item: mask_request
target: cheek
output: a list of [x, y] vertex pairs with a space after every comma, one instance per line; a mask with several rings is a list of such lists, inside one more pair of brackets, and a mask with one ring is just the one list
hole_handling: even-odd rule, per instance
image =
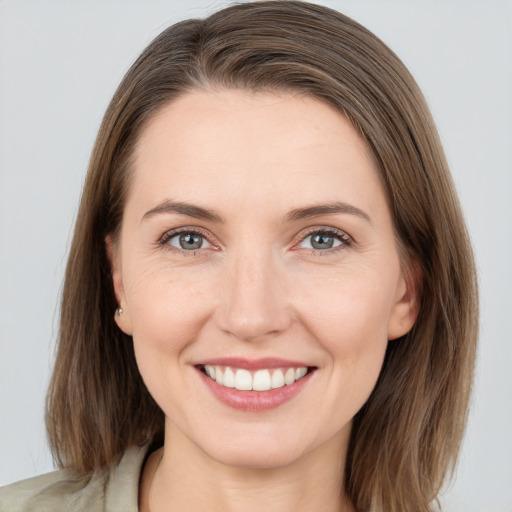
[[303, 289], [308, 289], [306, 293], [302, 292], [301, 309], [304, 322], [311, 330], [320, 332], [318, 338], [328, 340], [339, 346], [359, 340], [359, 344], [371, 343], [375, 339], [387, 338], [387, 327], [394, 300], [394, 289], [392, 283], [383, 279], [382, 275], [375, 278], [371, 275], [353, 272], [349, 275], [336, 275], [324, 280], [321, 286], [316, 283], [304, 283]]
[[327, 367], [335, 384], [332, 389], [333, 400], [338, 400], [337, 390], [342, 389], [356, 410], [361, 407], [373, 389], [381, 369], [387, 345], [387, 329], [394, 298], [394, 286], [392, 280], [382, 280], [382, 273], [377, 279], [372, 272], [351, 272], [325, 281], [325, 286], [303, 286], [309, 290], [301, 306], [301, 314], [302, 322], [328, 355]]
[[[150, 393], [168, 417], [173, 417], [180, 414], [184, 403], [190, 400], [188, 388], [183, 386], [186, 376], [186, 360], [188, 347], [194, 344], [207, 318], [212, 296], [204, 286], [196, 286], [199, 278], [182, 277], [184, 273], [159, 269], [154, 271], [142, 272], [126, 285], [126, 295], [132, 320], [134, 351], [139, 371]], [[180, 389], [178, 396], [173, 390]]]
[[129, 280], [125, 282], [126, 297], [132, 319], [134, 334], [144, 338], [150, 333], [152, 339], [159, 339], [163, 337], [168, 342], [176, 337], [181, 329], [189, 329], [192, 323], [197, 322], [206, 301], [204, 297], [207, 293], [204, 276], [196, 272], [184, 272], [167, 265], [159, 263], [155, 265], [149, 261], [143, 265], [134, 265], [134, 270], [128, 269], [125, 275], [129, 276]]
[[387, 327], [394, 296], [394, 286], [391, 280], [384, 281], [373, 277], [376, 273], [365, 271], [355, 272], [353, 266], [349, 272], [332, 273], [328, 279], [302, 279], [300, 286], [301, 291], [298, 305], [299, 321], [306, 329], [311, 339], [321, 347], [326, 357], [323, 361], [321, 374], [326, 382], [322, 399], [325, 406], [322, 420], [330, 435], [334, 435], [337, 430], [348, 424], [366, 402], [374, 388], [381, 370], [388, 342], [387, 337]]
[[209, 314], [208, 309], [212, 307], [211, 295], [200, 276], [187, 274], [186, 279], [182, 272], [171, 269], [150, 268], [137, 274], [130, 274], [134, 277], [125, 285], [127, 301], [131, 317], [136, 356], [142, 374], [146, 368], [152, 371], [164, 364], [165, 358], [180, 358], [183, 352], [196, 338]]

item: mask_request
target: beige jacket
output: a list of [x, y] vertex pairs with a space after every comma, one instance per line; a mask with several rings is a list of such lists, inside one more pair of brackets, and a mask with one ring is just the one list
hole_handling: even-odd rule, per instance
[[126, 451], [118, 466], [111, 469], [93, 473], [92, 475], [78, 476], [70, 470], [61, 470], [25, 480], [0, 488], [0, 512], [138, 512], [138, 497], [139, 479], [148, 446], [139, 447], [132, 447]]

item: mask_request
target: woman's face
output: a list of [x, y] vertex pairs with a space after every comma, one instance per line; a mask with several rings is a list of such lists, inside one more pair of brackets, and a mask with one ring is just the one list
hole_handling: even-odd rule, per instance
[[225, 90], [188, 93], [163, 108], [144, 128], [135, 153], [134, 174], [125, 208], [120, 238], [113, 255], [114, 281], [117, 298], [124, 312], [116, 318], [121, 329], [132, 336], [138, 365], [148, 389], [166, 415], [166, 430], [187, 447], [227, 464], [256, 467], [277, 467], [322, 450], [344, 450], [354, 416], [369, 397], [380, 371], [388, 341], [408, 332], [415, 318], [415, 298], [402, 273], [390, 213], [375, 163], [363, 139], [342, 115], [317, 99], [291, 94], [278, 95]]

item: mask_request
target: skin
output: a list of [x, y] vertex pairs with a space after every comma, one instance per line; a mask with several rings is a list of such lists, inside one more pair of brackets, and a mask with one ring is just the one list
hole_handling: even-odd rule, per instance
[[[297, 95], [220, 90], [188, 92], [162, 109], [143, 129], [135, 153], [133, 182], [126, 203], [120, 237], [115, 246], [107, 239], [113, 270], [114, 289], [123, 314], [115, 317], [119, 327], [133, 338], [138, 365], [147, 387], [167, 417], [163, 451], [154, 454], [144, 470], [140, 495], [141, 510], [264, 510], [268, 511], [353, 510], [340, 494], [345, 458], [353, 418], [370, 395], [380, 371], [388, 340], [400, 337], [412, 327], [418, 310], [414, 285], [404, 277], [388, 204], [372, 154], [360, 135], [340, 113], [316, 99]], [[317, 368], [298, 396], [274, 409], [258, 412], [235, 410], [218, 401], [204, 384], [195, 366], [199, 360], [224, 356], [245, 358], [276, 357], [299, 360]], [[211, 209], [222, 221], [203, 219], [171, 212], [144, 215], [167, 199]], [[342, 201], [364, 213], [333, 212], [292, 219], [288, 215], [292, 210]], [[178, 236], [159, 243], [165, 235], [176, 228], [199, 230], [204, 236], [204, 245], [196, 252], [180, 248]], [[313, 249], [311, 230], [335, 230], [332, 249]]]

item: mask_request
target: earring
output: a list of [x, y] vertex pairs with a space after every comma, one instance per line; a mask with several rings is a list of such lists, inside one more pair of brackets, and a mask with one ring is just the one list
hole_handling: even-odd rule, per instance
[[123, 309], [120, 307], [119, 306], [116, 310], [116, 314], [117, 316], [121, 316], [122, 312], [123, 314]]

